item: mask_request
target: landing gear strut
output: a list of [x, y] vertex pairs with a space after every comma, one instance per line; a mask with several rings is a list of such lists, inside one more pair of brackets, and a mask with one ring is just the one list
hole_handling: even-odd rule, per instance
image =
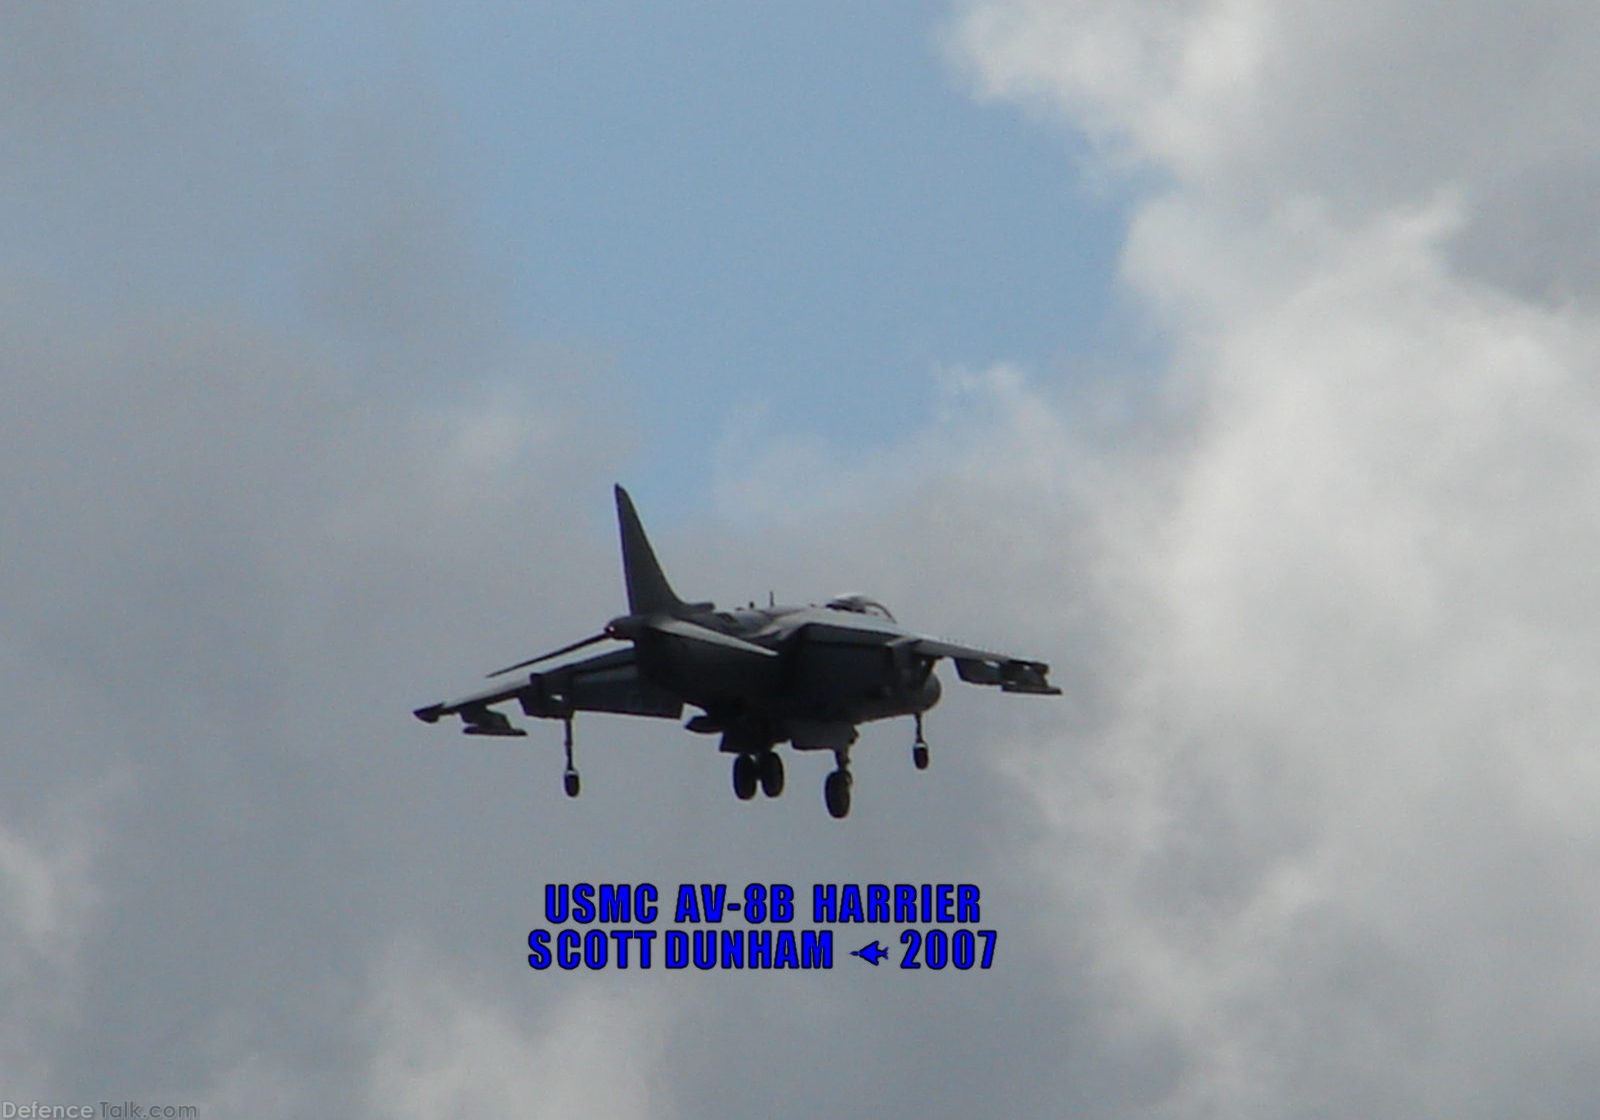
[[929, 747], [923, 736], [921, 713], [915, 714], [915, 740], [913, 746], [913, 761], [917, 770], [927, 770], [930, 760]]
[[563, 784], [566, 795], [570, 798], [576, 798], [580, 792], [580, 776], [574, 765], [573, 749], [572, 718], [568, 716], [564, 721], [564, 736], [565, 768], [563, 776]]

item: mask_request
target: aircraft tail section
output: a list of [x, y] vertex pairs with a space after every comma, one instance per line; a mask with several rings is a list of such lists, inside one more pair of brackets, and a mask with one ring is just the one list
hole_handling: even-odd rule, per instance
[[619, 484], [615, 489], [625, 582], [630, 613], [636, 615], [667, 614], [678, 615], [684, 612], [686, 605], [675, 593], [665, 577], [629, 495]]

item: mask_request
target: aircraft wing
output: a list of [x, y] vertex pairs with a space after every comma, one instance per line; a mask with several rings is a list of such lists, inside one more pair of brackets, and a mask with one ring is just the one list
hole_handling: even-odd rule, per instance
[[447, 714], [460, 716], [466, 734], [496, 736], [519, 736], [527, 733], [511, 724], [507, 715], [493, 706], [515, 699], [526, 716], [565, 719], [580, 710], [678, 719], [684, 705], [680, 698], [643, 678], [638, 671], [633, 647], [596, 655], [556, 668], [498, 682], [494, 686], [459, 699], [418, 709], [414, 714], [426, 723], [434, 723]]
[[1061, 689], [1048, 683], [1048, 664], [947, 642], [937, 638], [919, 638], [909, 643], [912, 653], [931, 658], [947, 657], [955, 662], [958, 675], [965, 682], [983, 685], [999, 686], [1002, 691], [1046, 695], [1060, 695]]

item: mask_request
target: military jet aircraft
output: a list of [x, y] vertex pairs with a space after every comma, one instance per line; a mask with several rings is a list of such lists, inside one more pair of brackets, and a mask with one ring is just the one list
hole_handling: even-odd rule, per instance
[[[738, 799], [780, 795], [785, 785], [784, 764], [775, 747], [787, 741], [795, 750], [831, 750], [837, 763], [824, 782], [824, 801], [832, 817], [845, 818], [851, 807], [850, 750], [861, 722], [910, 715], [916, 720], [912, 759], [919, 770], [929, 766], [929, 748], [922, 734], [922, 715], [940, 699], [941, 687], [933, 667], [940, 658], [952, 659], [961, 680], [1017, 693], [1060, 695], [1047, 681], [1047, 664], [955, 644], [904, 628], [883, 605], [862, 595], [846, 595], [819, 606], [773, 606], [718, 611], [712, 602], [683, 602], [669, 585], [626, 490], [615, 488], [629, 614], [612, 619], [600, 633], [489, 674], [496, 683], [461, 699], [416, 709], [415, 717], [431, 725], [447, 715], [460, 716], [466, 735], [525, 736], [495, 705], [515, 700], [526, 716], [564, 721], [564, 791], [578, 797], [581, 782], [573, 758], [572, 722], [576, 711], [590, 711], [679, 719], [686, 704], [702, 709], [684, 725], [692, 732], [721, 735], [720, 751], [733, 755], [732, 784]], [[532, 667], [610, 639], [627, 645], [541, 671], [525, 672]]]

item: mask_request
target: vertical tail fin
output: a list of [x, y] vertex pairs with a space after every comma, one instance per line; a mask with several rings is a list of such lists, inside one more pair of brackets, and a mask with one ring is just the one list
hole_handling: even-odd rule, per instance
[[641, 615], [662, 613], [679, 614], [685, 606], [670, 586], [655, 555], [629, 495], [619, 484], [615, 490], [625, 580], [630, 614]]

